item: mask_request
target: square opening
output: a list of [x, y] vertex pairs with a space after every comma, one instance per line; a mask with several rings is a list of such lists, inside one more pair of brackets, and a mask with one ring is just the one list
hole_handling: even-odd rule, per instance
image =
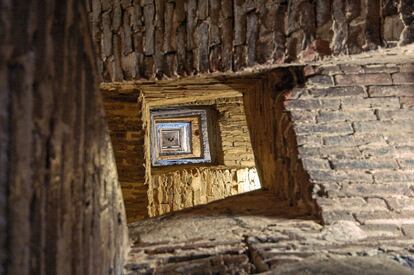
[[208, 108], [201, 108], [182, 107], [176, 108], [157, 109], [151, 110], [151, 161], [153, 166], [161, 166], [187, 164], [206, 163], [210, 163], [212, 159], [209, 138], [210, 129], [209, 128], [209, 112]]

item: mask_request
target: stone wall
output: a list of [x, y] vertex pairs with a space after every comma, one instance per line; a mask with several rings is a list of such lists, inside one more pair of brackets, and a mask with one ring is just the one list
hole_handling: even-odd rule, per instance
[[[183, 190], [192, 196], [192, 190], [184, 186], [189, 186], [187, 178], [189, 174], [199, 175], [202, 171], [204, 189], [207, 184], [207, 178], [226, 179], [228, 187], [212, 191], [195, 199], [192, 206], [239, 193], [249, 191], [260, 187], [260, 182], [257, 176], [253, 176], [255, 169], [255, 161], [245, 114], [244, 104], [240, 87], [235, 90], [217, 81], [211, 81], [204, 84], [200, 81], [177, 85], [169, 84], [162, 85], [149, 83], [143, 83], [139, 85], [133, 83], [105, 84], [101, 85], [101, 90], [104, 96], [104, 104], [114, 149], [118, 172], [126, 207], [128, 222], [140, 220], [146, 217], [166, 213], [162, 211], [178, 210], [190, 205], [189, 203], [172, 206], [159, 206], [158, 193], [173, 194], [169, 190], [171, 182], [178, 182], [177, 178], [182, 178]], [[197, 165], [184, 168], [180, 166], [160, 168], [144, 168], [152, 166], [145, 157], [146, 148], [150, 145], [145, 143], [145, 127], [150, 126], [146, 119], [145, 109], [169, 105], [177, 106], [196, 105], [210, 106], [215, 110], [213, 119], [216, 126], [216, 132], [213, 136], [216, 147], [214, 164], [203, 167]], [[163, 185], [158, 184], [153, 191], [151, 181], [160, 181], [167, 182]], [[169, 201], [173, 201], [173, 197], [168, 197]], [[247, 85], [239, 82], [239, 86]]]
[[311, 213], [317, 213], [317, 207], [311, 195], [312, 186], [309, 180], [308, 174], [303, 167], [302, 163], [298, 155], [298, 142], [300, 142], [294, 130], [294, 121], [302, 119], [298, 116], [292, 118], [285, 109], [283, 104], [284, 100], [283, 93], [303, 83], [303, 67], [297, 66], [294, 67], [274, 69], [263, 73], [256, 76], [255, 82], [259, 84], [256, 89], [250, 89], [244, 93], [244, 98], [248, 123], [250, 128], [252, 143], [256, 161], [256, 166], [261, 179], [263, 188], [276, 194], [279, 199], [288, 201], [289, 205], [306, 209]]
[[[242, 95], [257, 171], [263, 187], [275, 193], [280, 199], [289, 201], [290, 205], [304, 206], [311, 212], [319, 216], [328, 224], [340, 219], [351, 219], [360, 222], [364, 228], [375, 231], [380, 226], [395, 232], [402, 230], [409, 231], [414, 198], [411, 192], [414, 173], [412, 163], [414, 155], [413, 129], [414, 81], [414, 65], [409, 62], [411, 56], [397, 55], [392, 50], [389, 55], [374, 58], [370, 55], [364, 55], [362, 59], [351, 58], [342, 62], [330, 61], [325, 65], [299, 66], [266, 70], [255, 75], [225, 76], [206, 79], [202, 78], [173, 81], [144, 83], [140, 87], [144, 92], [148, 104], [163, 104], [171, 99], [175, 104], [192, 104], [197, 97], [201, 101], [213, 101], [216, 96], [230, 99]], [[154, 173], [157, 182], [170, 177], [180, 178], [187, 183], [190, 172], [184, 170], [170, 171], [164, 175]], [[196, 176], [200, 173], [197, 169], [193, 170]], [[151, 198], [159, 195], [150, 193]], [[193, 97], [186, 96], [191, 91]]]
[[142, 219], [148, 216], [148, 212], [147, 207], [148, 203], [147, 188], [145, 184], [144, 149], [144, 138], [145, 136], [142, 123], [142, 105], [139, 99], [140, 93], [139, 89], [130, 88], [121, 90], [107, 89], [101, 89], [103, 96], [105, 109], [116, 161], [118, 173], [127, 212], [128, 222]]
[[98, 78], [92, 41], [90, 37], [89, 20], [84, 1], [71, 0], [65, 1], [36, 1], [15, 0], [0, 2], [0, 186], [0, 273], [12, 275], [45, 274], [122, 274], [124, 260], [129, 246], [124, 206], [118, 181], [113, 153], [103, 111], [102, 100], [97, 88]]
[[293, 123], [298, 145], [299, 156], [313, 186], [313, 196], [320, 208], [323, 221], [328, 224], [338, 220], [355, 220], [368, 230], [388, 230], [390, 235], [402, 231], [409, 235], [413, 233], [414, 195], [414, 123], [414, 64], [383, 64], [368, 63], [363, 65], [350, 63], [346, 64], [308, 67], [304, 70], [307, 79], [303, 87], [296, 88], [284, 95], [284, 109], [289, 113]]
[[[239, 96], [187, 102], [182, 106], [195, 105], [210, 106], [215, 113], [212, 117], [214, 128], [211, 136], [213, 145], [213, 156], [214, 162], [210, 165], [194, 165], [167, 167], [152, 167], [148, 177], [149, 211], [150, 217], [206, 203], [233, 195], [253, 190], [260, 188], [260, 182], [255, 167], [255, 162], [244, 110], [243, 98]], [[173, 98], [173, 96], [167, 94], [167, 98]], [[163, 107], [169, 106], [167, 101]]]
[[155, 216], [207, 203], [260, 188], [260, 181], [257, 174], [256, 168], [237, 168], [233, 168], [222, 166], [212, 166], [210, 167], [203, 167], [177, 168], [171, 171], [157, 172], [152, 175], [151, 182], [153, 201], [149, 208], [150, 215]]
[[105, 82], [149, 78], [158, 78], [190, 75], [218, 71], [236, 71], [259, 64], [271, 64], [314, 59], [325, 55], [352, 54], [381, 47], [391, 47], [397, 43], [406, 44], [413, 42], [414, 38], [413, 12], [414, 6], [411, 0], [389, 0], [385, 1], [357, 0], [346, 1], [340, 0], [277, 0], [175, 0], [171, 1], [153, 0], [125, 0], [119, 1], [97, 0], [87, 0], [89, 9], [94, 41], [99, 57], [99, 70]]
[[238, 97], [236, 98], [231, 98], [219, 99], [214, 102], [214, 105], [217, 111], [218, 117], [217, 122], [219, 132], [217, 133], [220, 137], [221, 149], [222, 152], [218, 152], [219, 157], [218, 164], [222, 164], [228, 167], [255, 167], [255, 161], [246, 120], [246, 116], [242, 97]]

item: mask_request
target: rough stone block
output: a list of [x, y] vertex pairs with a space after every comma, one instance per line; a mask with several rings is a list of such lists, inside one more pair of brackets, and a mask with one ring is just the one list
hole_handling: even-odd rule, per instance
[[401, 64], [399, 65], [400, 71], [401, 72], [414, 72], [414, 63], [404, 63], [406, 64]]
[[323, 211], [322, 214], [322, 218], [325, 224], [330, 224], [335, 221], [342, 220], [351, 221], [355, 221], [354, 217], [352, 212], [348, 210], [336, 210], [332, 211]]
[[342, 105], [341, 103], [341, 108], [345, 110], [360, 109], [377, 109], [375, 108], [384, 109], [399, 109], [400, 107], [400, 103], [399, 99], [395, 97], [393, 98], [357, 98], [354, 97], [350, 98], [343, 98], [341, 99]]
[[297, 136], [297, 143], [298, 145], [307, 146], [321, 146], [322, 144], [322, 137], [316, 136]]
[[[389, 233], [385, 235], [397, 236], [401, 234], [400, 226], [397, 224], [393, 224], [375, 223], [369, 223], [361, 225], [361, 229], [362, 229], [365, 231], [370, 231], [385, 232]], [[381, 235], [383, 234], [378, 234]]]
[[323, 137], [324, 145], [331, 146], [337, 146], [346, 147], [366, 145], [368, 144], [373, 145], [373, 144], [378, 145], [384, 146], [387, 145], [382, 135], [376, 134], [361, 134], [357, 135], [353, 134], [355, 135], [337, 136], [327, 137]]
[[[331, 181], [320, 182], [316, 181], [311, 181], [314, 183], [313, 194], [315, 194], [315, 199], [318, 203], [319, 200], [326, 201], [330, 200], [330, 199], [335, 196], [330, 194], [339, 194], [340, 192], [341, 186], [339, 183]], [[319, 195], [321, 194], [325, 195], [323, 196]]]
[[394, 157], [395, 153], [395, 148], [385, 145], [386, 146], [383, 145], [379, 146], [369, 146], [362, 148], [360, 148], [362, 154], [365, 158], [378, 157]]
[[392, 84], [392, 80], [390, 75], [388, 74], [383, 73], [379, 73], [377, 74], [358, 74], [352, 75], [354, 74], [346, 75], [337, 75], [335, 76], [335, 80], [336, 84], [341, 86], [362, 85], [385, 85]]
[[398, 41], [400, 37], [401, 33], [404, 28], [404, 25], [399, 14], [397, 14], [393, 16], [389, 16], [385, 17], [383, 29], [383, 36], [386, 41]]
[[367, 203], [363, 198], [359, 197], [334, 198], [331, 197], [329, 198], [317, 198], [318, 206], [322, 207], [323, 211], [329, 211], [336, 210], [349, 209], [347, 210], [354, 208], [359, 209], [365, 206], [366, 206]]
[[394, 73], [399, 72], [399, 68], [397, 65], [391, 64], [370, 64], [363, 67], [365, 73]]
[[411, 142], [414, 141], [414, 136], [407, 136], [405, 141], [395, 147], [395, 155], [396, 157], [405, 158], [410, 158], [414, 157], [414, 146], [410, 145]]
[[333, 165], [334, 169], [345, 170], [367, 170], [388, 169], [394, 169], [398, 168], [397, 162], [394, 160], [385, 160], [371, 159], [369, 160], [332, 160], [331, 162]]
[[303, 61], [314, 61], [323, 58], [324, 56], [328, 56], [332, 54], [329, 43], [328, 41], [320, 39], [317, 39], [312, 42], [305, 50], [301, 52], [300, 57]]
[[413, 238], [414, 236], [414, 224], [403, 224], [401, 227], [401, 229], [404, 235], [408, 237]]
[[338, 123], [334, 124], [316, 124], [306, 125], [308, 124], [296, 125], [294, 127], [297, 134], [298, 135], [313, 135], [317, 134], [324, 135], [328, 135], [349, 134], [353, 133], [353, 129], [349, 123]]
[[384, 199], [386, 200], [388, 205], [393, 211], [410, 210], [414, 210], [414, 198], [410, 197], [399, 196], [393, 197], [392, 197]]
[[319, 67], [319, 71], [321, 74], [330, 75], [341, 74], [342, 72], [342, 71], [339, 66], [340, 65], [322, 65]]
[[408, 136], [403, 133], [395, 132], [397, 133], [385, 133], [384, 138], [385, 139], [387, 140], [388, 144], [396, 146], [394, 145], [397, 145], [404, 144], [408, 146], [409, 145], [414, 145], [414, 136]]
[[285, 98], [288, 100], [291, 99], [298, 99], [299, 97], [303, 98], [304, 97], [308, 97], [309, 91], [309, 89], [303, 88], [296, 88], [298, 87], [294, 88], [286, 94]]
[[339, 65], [341, 70], [344, 74], [360, 74], [364, 73], [364, 70], [362, 66], [361, 65], [349, 64], [341, 64]]
[[332, 170], [330, 171], [310, 171], [309, 174], [311, 179], [317, 181], [322, 182], [327, 181], [350, 182], [371, 182], [373, 177], [372, 176], [372, 175], [364, 172], [358, 171], [336, 171]]
[[414, 110], [405, 110], [402, 109], [398, 110], [378, 110], [377, 114], [380, 120], [409, 120], [414, 118]]
[[399, 160], [398, 161], [398, 162], [402, 169], [408, 169], [406, 170], [411, 169], [409, 170], [414, 169], [414, 159], [401, 159]]
[[385, 200], [381, 198], [367, 198], [367, 203], [366, 208], [371, 210], [374, 209], [380, 209], [387, 210], [388, 208]]
[[306, 159], [302, 159], [303, 166], [307, 171], [314, 170], [330, 170], [330, 166], [328, 160], [323, 159], [305, 158]]
[[402, 108], [405, 109], [414, 108], [414, 96], [412, 97], [400, 97], [400, 103]]
[[318, 122], [327, 122], [348, 121], [364, 121], [377, 120], [377, 118], [373, 110], [359, 111], [354, 111], [348, 110], [350, 111], [320, 111], [318, 116], [316, 118]]
[[414, 125], [411, 120], [407, 120], [405, 121], [381, 121], [359, 122], [355, 122], [354, 121], [353, 126], [356, 132], [369, 132], [373, 131], [382, 132], [399, 132], [410, 133], [414, 132]]
[[312, 76], [307, 79], [308, 83], [317, 85], [321, 85], [325, 86], [330, 85], [334, 85], [333, 79], [331, 76], [327, 75], [314, 75], [316, 76]]
[[324, 145], [333, 146], [353, 146], [355, 145], [355, 141], [353, 136], [351, 135], [347, 135], [345, 136], [340, 136], [324, 137], [323, 140]]
[[403, 84], [414, 83], [414, 72], [406, 72], [402, 73], [397, 73], [392, 75], [392, 77], [394, 84]]
[[374, 177], [376, 182], [414, 182], [414, 171], [382, 171], [380, 172], [376, 172], [374, 173]]
[[318, 122], [327, 122], [342, 121], [346, 121], [348, 118], [348, 114], [344, 112], [335, 112], [325, 111], [321, 111], [319, 115], [317, 117]]
[[[354, 136], [355, 144], [359, 146], [364, 145], [375, 146], [375, 145], [383, 147], [383, 146], [387, 146], [387, 143], [384, 137], [381, 133], [365, 133], [361, 134], [354, 134]], [[359, 147], [359, 149], [363, 149], [367, 147], [365, 146], [363, 147]]]
[[339, 99], [297, 99], [293, 100], [289, 100], [285, 101], [285, 105], [287, 110], [307, 110], [328, 109], [339, 109], [340, 103]]
[[362, 156], [360, 151], [356, 148], [332, 147], [299, 147], [298, 149], [300, 156], [304, 157], [309, 156], [319, 156], [325, 158], [329, 157], [332, 158], [344, 159], [351, 158], [357, 158]]
[[316, 112], [312, 112], [304, 111], [300, 109], [295, 109], [290, 112], [291, 117], [294, 122], [299, 124], [302, 123], [315, 122], [315, 118], [317, 114]]
[[322, 89], [310, 89], [309, 91], [312, 96], [317, 97], [337, 97], [358, 96], [365, 96], [365, 92], [363, 88], [359, 86], [352, 86], [350, 87], [334, 87]]
[[[371, 197], [381, 197], [406, 196], [414, 196], [414, 191], [413, 189], [414, 183], [403, 183], [393, 182], [386, 184], [375, 184], [359, 183], [355, 183], [343, 184], [341, 192], [345, 196], [358, 196], [370, 198]], [[354, 179], [357, 180], [357, 178]]]
[[368, 93], [370, 97], [382, 97], [403, 96], [414, 96], [414, 85], [394, 85], [392, 86], [372, 86], [368, 88]]
[[356, 219], [363, 224], [384, 222], [384, 220], [388, 220], [387, 221], [386, 223], [391, 224], [400, 224], [402, 220], [410, 218], [414, 216], [414, 211], [410, 211], [394, 212], [386, 210], [376, 210], [372, 211], [365, 211], [358, 213], [355, 214]]

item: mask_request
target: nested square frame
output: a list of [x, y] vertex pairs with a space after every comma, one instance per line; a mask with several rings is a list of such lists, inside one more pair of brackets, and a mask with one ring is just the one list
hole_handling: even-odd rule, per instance
[[[211, 163], [211, 158], [209, 138], [208, 108], [201, 108], [181, 107], [177, 108], [154, 109], [150, 111], [151, 115], [150, 133], [151, 151], [151, 161], [153, 166], [161, 166], [185, 164], [198, 163]], [[174, 148], [163, 148], [161, 138], [162, 138], [160, 129], [174, 131], [180, 136], [179, 145]], [[183, 126], [188, 125], [188, 127]]]
[[[189, 136], [191, 125], [189, 122], [183, 120], [179, 121], [171, 121], [167, 120], [165, 121], [160, 119], [155, 121], [155, 125], [157, 133], [157, 152], [159, 156], [172, 154], [177, 153], [191, 153], [191, 142]], [[173, 144], [178, 143], [175, 145]]]
[[[155, 140], [159, 143], [155, 149], [155, 154], [158, 159], [165, 160], [171, 159], [194, 158], [201, 158], [201, 149], [200, 124], [200, 120], [199, 116], [193, 116], [191, 117], [169, 118], [154, 118], [154, 124], [158, 135]], [[182, 146], [178, 147], [182, 150], [177, 149], [175, 150], [166, 150], [162, 148], [162, 136], [159, 135], [158, 128], [163, 127], [169, 129], [168, 127], [174, 127], [174, 125], [181, 125], [184, 124], [189, 124], [189, 130], [183, 132]]]

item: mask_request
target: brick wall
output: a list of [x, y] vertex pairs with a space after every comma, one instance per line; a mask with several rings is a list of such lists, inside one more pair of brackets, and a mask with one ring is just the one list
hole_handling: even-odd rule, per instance
[[[128, 222], [137, 221], [149, 216], [163, 214], [172, 210], [177, 210], [258, 188], [260, 184], [255, 168], [255, 162], [245, 115], [243, 99], [241, 93], [216, 84], [200, 84], [201, 88], [194, 85], [184, 86], [177, 87], [176, 91], [167, 85], [163, 85], [169, 92], [163, 90], [152, 85], [147, 86], [124, 83], [118, 85], [114, 84], [104, 85], [100, 88], [104, 96], [104, 105], [106, 113], [116, 160], [118, 172], [126, 207]], [[216, 138], [213, 142], [217, 145], [215, 165], [202, 166], [180, 166], [153, 168], [144, 155], [149, 152], [145, 149], [149, 144], [145, 145], [147, 121], [144, 111], [156, 102], [157, 107], [171, 105], [178, 106], [183, 105], [196, 105], [211, 106], [215, 111], [214, 121], [216, 125], [216, 133], [212, 136]], [[189, 182], [191, 176], [196, 177], [201, 174], [199, 182], [203, 189], [198, 189]], [[176, 189], [179, 182], [180, 194]], [[225, 185], [221, 184], [219, 179], [223, 179]], [[181, 199], [188, 195], [191, 199]], [[166, 199], [160, 200], [160, 195]]]
[[284, 109], [284, 92], [289, 90], [303, 82], [303, 68], [296, 65], [296, 67], [274, 69], [259, 75], [255, 81], [259, 84], [257, 89], [250, 89], [244, 93], [244, 98], [248, 123], [250, 129], [252, 145], [254, 151], [256, 162], [256, 166], [261, 179], [262, 187], [270, 191], [275, 193], [280, 200], [287, 200], [291, 206], [299, 207], [310, 212], [316, 213], [317, 207], [311, 195], [312, 186], [309, 180], [309, 175], [304, 169], [298, 153], [298, 145], [300, 141], [294, 130], [294, 121], [301, 121], [303, 118], [300, 112], [296, 116], [292, 116]]
[[[357, 221], [365, 228], [376, 234], [380, 227], [382, 231], [387, 230], [389, 235], [402, 234], [412, 234], [411, 216], [414, 212], [414, 122], [414, 64], [409, 63], [409, 58], [401, 58], [378, 61], [348, 59], [348, 63], [305, 66], [295, 66], [264, 71], [254, 76], [220, 77], [216, 79], [193, 79], [160, 83], [144, 83], [141, 87], [147, 94], [147, 101], [158, 100], [158, 104], [165, 104], [165, 100], [173, 100], [175, 105], [184, 100], [186, 104], [194, 103], [194, 98], [209, 97], [198, 102], [216, 102], [216, 96], [227, 98], [221, 100], [223, 107], [238, 98], [236, 106], [240, 104], [240, 95], [243, 94], [243, 102], [258, 174], [261, 178], [263, 187], [276, 193], [280, 199], [288, 199], [290, 204], [307, 208], [328, 223], [344, 219]], [[165, 182], [177, 178], [191, 185], [189, 179], [200, 174], [200, 170], [177, 169], [164, 174], [154, 173], [157, 182]], [[222, 173], [228, 168], [216, 167]], [[184, 207], [169, 205], [169, 209]], [[234, 126], [228, 129], [230, 135], [234, 130]], [[156, 189], [150, 197], [158, 196]], [[182, 199], [180, 204], [185, 206], [186, 202]], [[205, 168], [202, 173], [211, 173]], [[191, 91], [193, 98], [187, 96]]]
[[251, 168], [218, 166], [207, 167], [175, 168], [174, 170], [153, 173], [151, 180], [151, 185], [153, 197], [152, 203], [149, 207], [149, 211], [151, 216], [159, 215], [203, 204], [260, 188], [260, 183], [255, 166]]
[[354, 54], [374, 49], [379, 46], [386, 47], [410, 43], [414, 40], [413, 12], [414, 6], [411, 0], [376, 1], [368, 0], [318, 0], [314, 1], [304, 0], [281, 1], [267, 0], [175, 0], [171, 1], [151, 0], [140, 1], [136, 0], [109, 1], [105, 0], [88, 0], [93, 37], [99, 57], [99, 69], [105, 81], [119, 81], [146, 78], [183, 76], [216, 71], [236, 71], [259, 64], [271, 64], [294, 61], [299, 59], [308, 60], [317, 58], [321, 55]]
[[144, 132], [142, 122], [141, 105], [138, 100], [140, 93], [138, 89], [131, 88], [120, 90], [102, 89], [104, 100], [104, 105], [114, 151], [120, 183], [127, 212], [127, 217], [129, 222], [141, 219], [148, 216], [148, 212], [147, 207], [148, 203], [147, 188], [145, 184], [144, 149]]
[[298, 145], [299, 156], [313, 186], [313, 195], [320, 209], [324, 223], [330, 223], [336, 220], [354, 220], [362, 224], [363, 228], [374, 231], [387, 229], [389, 234], [413, 234], [414, 197], [414, 64], [388, 64], [357, 65], [347, 64], [305, 68], [306, 80], [305, 84], [284, 95], [284, 109], [289, 113], [293, 123]]

